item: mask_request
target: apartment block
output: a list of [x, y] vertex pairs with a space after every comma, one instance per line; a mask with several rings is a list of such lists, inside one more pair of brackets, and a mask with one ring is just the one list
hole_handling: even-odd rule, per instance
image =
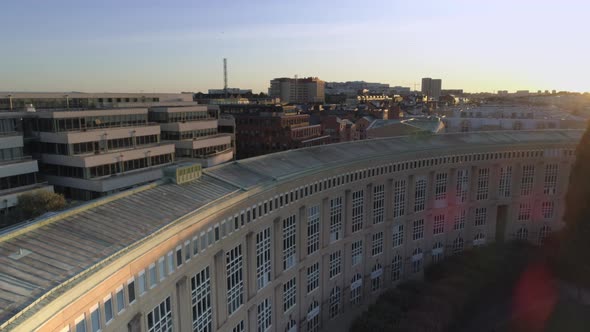
[[278, 97], [284, 103], [300, 103], [304, 104], [311, 103], [323, 103], [325, 100], [325, 82], [316, 77], [308, 77], [299, 79], [295, 78], [277, 78], [270, 81], [269, 96], [272, 97]]

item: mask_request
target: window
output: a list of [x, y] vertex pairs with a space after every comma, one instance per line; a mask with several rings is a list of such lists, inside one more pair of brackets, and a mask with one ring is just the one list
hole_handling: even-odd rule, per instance
[[512, 166], [506, 166], [500, 168], [500, 173], [499, 192], [498, 190], [499, 197], [504, 198], [509, 198], [511, 195], [512, 172]]
[[352, 192], [352, 211], [351, 215], [352, 223], [351, 221], [352, 228], [352, 232], [354, 233], [363, 229], [364, 210], [364, 193], [363, 189], [358, 191]]
[[341, 270], [341, 251], [339, 250], [330, 254], [329, 259], [329, 277], [330, 279], [340, 274]]
[[307, 268], [307, 293], [311, 292], [319, 287], [319, 278], [320, 274], [319, 267], [319, 262], [316, 262]]
[[113, 318], [114, 317], [113, 308], [112, 299], [109, 294], [109, 296], [104, 300], [105, 323], [106, 321], [107, 325]]
[[152, 311], [148, 313], [147, 318], [147, 322], [148, 332], [168, 332], [173, 331], [173, 324], [171, 306], [171, 301], [169, 296], [165, 300], [155, 307]]
[[350, 287], [351, 291], [350, 300], [351, 304], [356, 305], [360, 304], [361, 302], [362, 286], [362, 278], [361, 274], [357, 273], [353, 277], [351, 281], [351, 285]]
[[121, 286], [116, 292], [116, 297], [117, 313], [120, 313], [124, 310], [125, 306], [125, 295], [124, 290]]
[[293, 319], [291, 319], [287, 324], [285, 328], [285, 332], [297, 332], [297, 322]]
[[437, 173], [436, 175], [435, 192], [435, 200], [444, 200], [446, 199], [447, 191], [447, 180], [448, 176], [447, 173]]
[[242, 266], [243, 262], [241, 246], [240, 244], [226, 253], [227, 286], [227, 292], [228, 314], [230, 315], [238, 309], [243, 303], [243, 275]]
[[94, 332], [98, 332], [101, 328], [100, 309], [99, 311], [98, 305], [93, 308], [90, 311], [91, 331]]
[[165, 259], [164, 257], [160, 257], [158, 261], [158, 272], [161, 280], [165, 279], [166, 275], [165, 270]]
[[352, 266], [354, 266], [362, 262], [363, 252], [362, 244], [362, 240], [357, 240], [359, 241], [352, 242], [351, 249], [352, 247], [352, 255], [351, 253], [352, 261]]
[[453, 254], [456, 254], [462, 252], [464, 247], [464, 241], [460, 236], [453, 241]]
[[308, 210], [307, 238], [307, 254], [310, 255], [318, 251], [319, 250], [320, 230], [320, 211], [319, 204], [315, 206], [311, 206]]
[[405, 208], [406, 186], [406, 179], [396, 180], [394, 183], [394, 201], [393, 218], [399, 218], [405, 214]]
[[528, 231], [526, 228], [522, 227], [520, 228], [519, 228], [516, 234], [516, 239], [522, 241], [526, 241], [528, 238]]
[[521, 195], [523, 196], [527, 196], [531, 194], [532, 192], [534, 180], [534, 165], [523, 165], [523, 170], [521, 184]]
[[178, 247], [176, 250], [176, 266], [179, 267], [182, 265], [183, 260], [182, 251], [182, 247]]
[[307, 331], [310, 332], [317, 332], [319, 331], [320, 323], [320, 315], [319, 317], [320, 309], [319, 304], [317, 301], [313, 301], [310, 305], [307, 314], [306, 319]]
[[127, 291], [129, 304], [131, 304], [135, 301], [136, 297], [135, 288], [135, 282], [132, 278], [130, 281], [128, 281], [127, 287]]
[[485, 244], [485, 236], [484, 234], [480, 232], [481, 233], [477, 233], [474, 238], [473, 245], [475, 247], [480, 246], [484, 244]]
[[478, 180], [477, 185], [476, 200], [484, 200], [488, 199], [489, 176], [489, 168], [480, 168], [478, 171]]
[[294, 266], [296, 262], [296, 221], [295, 214], [284, 219], [282, 223], [283, 225], [283, 269], [287, 270]]
[[393, 282], [399, 281], [401, 278], [403, 266], [403, 261], [401, 256], [399, 255], [395, 255], [392, 261], [392, 273], [391, 277]]
[[487, 208], [476, 208], [475, 210], [475, 214], [474, 225], [477, 226], [482, 226], [486, 224]]
[[245, 332], [245, 325], [243, 320], [242, 319], [232, 330], [232, 332]]
[[192, 316], [192, 321], [193, 331], [204, 332], [212, 332], [212, 315], [211, 292], [211, 283], [209, 267], [206, 267], [191, 278], [191, 294]]
[[538, 244], [542, 246], [551, 231], [551, 229], [550, 227], [545, 225], [546, 226], [541, 227], [540, 232], [539, 230]]
[[336, 286], [331, 290], [330, 294], [329, 301], [330, 308], [329, 306], [329, 317], [330, 319], [335, 317], [338, 316], [341, 299], [341, 292], [340, 287]]
[[425, 208], [426, 196], [426, 179], [423, 177], [417, 177], [415, 184], [415, 195], [414, 208], [414, 212], [419, 212], [424, 210]]
[[257, 332], [264, 332], [270, 330], [272, 321], [271, 322], [272, 311], [270, 299], [266, 298], [257, 306], [257, 326], [258, 324]]
[[518, 221], [526, 221], [530, 220], [531, 216], [531, 204], [529, 203], [521, 203], [519, 204]]
[[421, 271], [422, 267], [423, 254], [421, 249], [420, 248], [416, 248], [413, 252], [412, 259], [412, 273], [418, 273]]
[[418, 219], [420, 220], [415, 220], [413, 223], [413, 229], [412, 238], [414, 241], [417, 240], [423, 239], [424, 235], [424, 219]]
[[544, 190], [544, 194], [548, 195], [552, 195], [556, 193], [557, 183], [558, 168], [558, 164], [547, 164], [545, 169]]
[[296, 302], [296, 279], [294, 276], [293, 278], [286, 282], [283, 286], [283, 310], [285, 313], [290, 309], [295, 306]]
[[138, 281], [139, 295], [141, 296], [146, 293], [147, 283], [146, 276], [143, 270], [138, 275]]
[[337, 197], [330, 200], [330, 242], [339, 241], [342, 237], [342, 197]]
[[469, 183], [469, 174], [468, 169], [458, 169], [457, 172], [456, 195], [456, 200], [458, 204], [466, 202], [468, 197]]
[[375, 185], [373, 188], [373, 224], [379, 224], [384, 222], [385, 200], [385, 187], [382, 183], [381, 185]]
[[382, 232], [378, 232], [372, 235], [372, 256], [376, 256], [381, 254], [383, 253], [383, 249], [384, 233]]
[[395, 248], [400, 246], [403, 245], [404, 235], [403, 231], [404, 233], [403, 225], [395, 225], [393, 226], [392, 239], [392, 247]]
[[256, 234], [256, 260], [257, 282], [257, 286], [259, 290], [263, 288], [270, 282], [271, 278], [271, 233], [270, 226]]
[[75, 326], [76, 332], [86, 332], [86, 319], [85, 315], [82, 315], [82, 316], [75, 320]]
[[157, 280], [156, 269], [155, 264], [151, 264], [149, 267], [149, 275], [150, 289], [156, 286]]
[[433, 263], [437, 263], [441, 261], [443, 259], [444, 255], [444, 244], [443, 246], [442, 242], [438, 242], [433, 245], [432, 254], [432, 261]]
[[381, 279], [383, 272], [382, 266], [378, 263], [373, 266], [371, 274], [371, 289], [372, 291], [376, 291], [380, 289], [381, 285]]
[[174, 258], [173, 253], [172, 251], [167, 254], [167, 258], [168, 266], [167, 264], [168, 269], [167, 271], [169, 275], [173, 273], [175, 268], [174, 265]]
[[445, 215], [443, 214], [439, 214], [441, 215], [436, 215], [434, 216], [433, 227], [433, 235], [437, 235], [442, 234], [444, 233], [445, 219]]
[[459, 211], [458, 211], [454, 221], [454, 230], [461, 230], [465, 228], [466, 215], [466, 211], [467, 210], [463, 209]]
[[551, 201], [544, 201], [546, 202], [542, 202], [542, 209], [541, 207], [543, 218], [545, 219], [549, 219], [553, 218], [554, 212], [554, 203]]

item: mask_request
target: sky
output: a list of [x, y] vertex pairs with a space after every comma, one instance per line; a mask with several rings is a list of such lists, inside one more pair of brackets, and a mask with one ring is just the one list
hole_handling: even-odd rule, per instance
[[228, 59], [228, 86], [266, 92], [272, 77], [316, 76], [326, 81], [346, 81], [361, 80], [420, 88], [421, 77], [442, 78], [443, 89], [463, 89], [468, 92], [527, 89], [532, 91], [547, 90], [590, 91], [589, 0], [536, 1], [528, 0], [462, 0], [380, 1], [272, 0], [110, 1], [17, 0], [3, 2], [0, 16], [0, 91], [164, 92], [199, 91], [223, 87], [223, 57]]

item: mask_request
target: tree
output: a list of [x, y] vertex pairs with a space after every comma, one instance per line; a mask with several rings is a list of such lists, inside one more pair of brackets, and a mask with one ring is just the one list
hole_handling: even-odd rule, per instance
[[58, 194], [44, 190], [39, 190], [37, 191], [31, 192], [20, 195], [18, 198], [17, 210], [23, 219], [31, 219], [51, 211], [56, 211], [64, 208], [66, 204], [64, 196], [60, 194]]

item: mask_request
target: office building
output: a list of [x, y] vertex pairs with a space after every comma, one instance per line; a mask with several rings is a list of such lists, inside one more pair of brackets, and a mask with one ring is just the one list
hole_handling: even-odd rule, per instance
[[42, 172], [57, 192], [64, 193], [66, 197], [83, 200], [92, 199], [160, 179], [163, 175], [161, 167], [173, 163], [175, 156], [175, 144], [161, 142], [160, 125], [148, 122], [148, 108], [122, 108], [109, 110], [59, 111], [37, 112], [34, 118], [28, 119], [33, 134], [38, 140], [36, 151], [42, 163]]
[[309, 77], [305, 78], [277, 78], [270, 81], [269, 96], [272, 97], [279, 97], [282, 103], [302, 104], [321, 103], [325, 102], [325, 82], [316, 77]]
[[181, 106], [177, 107], [159, 106], [150, 108], [149, 113], [149, 120], [160, 125], [162, 141], [175, 144], [176, 158], [189, 158], [198, 163], [204, 168], [214, 166], [234, 159], [234, 146], [232, 140], [232, 134], [224, 133], [220, 133], [218, 129], [219, 113], [219, 107], [211, 105], [194, 105], [192, 106]]
[[583, 131], [513, 131], [451, 134], [440, 135], [435, 142], [429, 137], [401, 137], [343, 143], [272, 154], [206, 169], [194, 181], [145, 186], [111, 196], [0, 235], [0, 249], [5, 255], [0, 268], [4, 287], [0, 287], [0, 329], [8, 331], [292, 331], [334, 331], [344, 318], [357, 316], [385, 290], [409, 279], [420, 279], [426, 267], [454, 254], [493, 242], [517, 239], [537, 244], [543, 242], [550, 232], [563, 228], [564, 201], [576, 146]]
[[23, 117], [30, 116], [26, 113], [16, 112], [0, 112], [0, 223], [12, 221], [7, 219], [14, 218], [11, 214], [18, 203], [18, 197], [24, 193], [42, 190], [53, 192], [53, 187], [42, 181], [38, 173], [38, 162], [25, 153], [24, 148]]

